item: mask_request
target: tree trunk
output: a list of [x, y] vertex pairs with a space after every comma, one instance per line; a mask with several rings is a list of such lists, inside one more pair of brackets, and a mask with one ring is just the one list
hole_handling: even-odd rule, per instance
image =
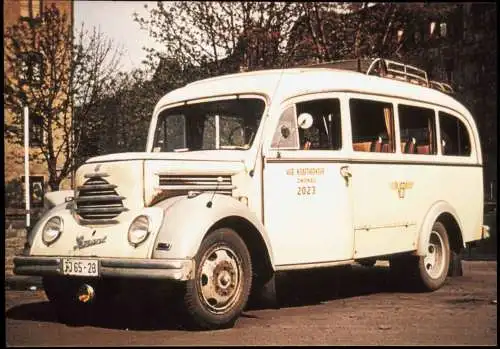
[[48, 164], [48, 168], [49, 176], [48, 183], [51, 189], [51, 191], [58, 191], [60, 186], [61, 178], [58, 177], [57, 172], [57, 164], [55, 160], [51, 159], [50, 159]]

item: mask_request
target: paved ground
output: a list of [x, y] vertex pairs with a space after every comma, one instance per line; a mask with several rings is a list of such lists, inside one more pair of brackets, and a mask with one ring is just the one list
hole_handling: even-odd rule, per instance
[[247, 309], [233, 329], [207, 332], [197, 332], [187, 331], [180, 327], [174, 316], [162, 308], [144, 311], [129, 304], [108, 312], [80, 327], [73, 327], [58, 323], [51, 308], [42, 291], [6, 291], [6, 343], [10, 346], [62, 346], [181, 345], [409, 345], [497, 345], [497, 270], [496, 261], [463, 261], [464, 276], [450, 279], [444, 287], [432, 293], [414, 293], [401, 289], [391, 277], [387, 267], [379, 265], [373, 268], [355, 267], [308, 273], [295, 273], [281, 280], [278, 287], [282, 304], [281, 309]]

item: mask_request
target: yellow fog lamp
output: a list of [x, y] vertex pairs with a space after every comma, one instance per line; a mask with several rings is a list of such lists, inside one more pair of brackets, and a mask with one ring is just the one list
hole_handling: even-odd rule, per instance
[[62, 218], [58, 216], [54, 216], [48, 220], [45, 224], [43, 228], [42, 235], [42, 240], [44, 244], [48, 246], [52, 244], [59, 238], [62, 233], [63, 229], [63, 222]]
[[134, 219], [129, 228], [128, 233], [128, 240], [131, 245], [135, 247], [139, 246], [142, 243], [147, 239], [151, 231], [151, 225], [149, 217], [145, 215], [140, 215]]

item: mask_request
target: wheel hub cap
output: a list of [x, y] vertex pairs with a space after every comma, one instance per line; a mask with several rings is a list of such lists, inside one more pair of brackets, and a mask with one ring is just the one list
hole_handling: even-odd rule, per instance
[[430, 236], [426, 255], [424, 258], [424, 263], [425, 269], [430, 277], [435, 279], [440, 277], [442, 273], [445, 266], [445, 260], [444, 243], [440, 235], [436, 232], [432, 231]]
[[241, 291], [241, 278], [242, 272], [240, 260], [228, 247], [218, 247], [209, 251], [201, 262], [201, 276], [199, 280], [202, 299], [209, 310], [215, 313], [220, 313], [230, 308], [238, 298], [238, 296]]

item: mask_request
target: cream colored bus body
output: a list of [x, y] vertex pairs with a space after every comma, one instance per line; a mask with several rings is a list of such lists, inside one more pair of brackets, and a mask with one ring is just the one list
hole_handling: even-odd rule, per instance
[[[459, 228], [460, 240], [463, 245], [482, 238], [483, 202], [482, 158], [477, 130], [471, 114], [456, 100], [435, 90], [402, 82], [340, 70], [315, 68], [278, 70], [238, 74], [200, 81], [171, 92], [161, 99], [154, 110], [145, 152], [106, 155], [90, 159], [77, 171], [75, 194], [92, 173], [107, 173], [106, 181], [115, 185], [127, 210], [118, 216], [115, 223], [102, 225], [83, 224], [73, 211], [72, 202], [62, 203], [51, 209], [36, 225], [30, 237], [30, 250], [23, 263], [30, 258], [93, 257], [105, 260], [122, 259], [129, 261], [170, 261], [172, 272], [159, 273], [157, 277], [184, 280], [192, 277], [193, 260], [203, 238], [216, 223], [229, 217], [237, 217], [252, 227], [261, 244], [263, 258], [268, 258], [274, 270], [300, 269], [354, 262], [356, 259], [389, 255], [402, 252], [424, 255], [427, 241], [432, 225], [441, 214], [451, 215]], [[353, 151], [349, 113], [349, 98], [364, 98], [391, 103], [395, 106], [400, 103], [428, 108], [454, 115], [466, 125], [471, 141], [471, 155], [466, 157], [443, 156], [438, 143], [438, 154], [426, 156], [403, 154], [398, 146], [395, 153], [367, 153]], [[235, 98], [234, 96], [263, 98], [267, 105], [253, 144], [248, 150], [218, 150], [172, 153], [153, 153], [153, 139], [159, 113], [167, 108], [202, 99]], [[293, 103], [327, 97], [340, 99], [342, 119], [342, 148], [337, 151], [310, 151], [273, 148], [271, 144], [277, 130], [282, 112]], [[195, 197], [175, 196], [153, 204], [153, 198], [162, 190], [158, 180], [161, 175], [205, 175], [230, 177], [233, 187], [231, 197], [207, 191]], [[147, 241], [136, 248], [127, 242], [127, 231], [132, 220], [140, 214], [147, 214], [153, 222]], [[47, 247], [41, 240], [41, 231], [45, 223], [56, 214], [64, 219], [64, 231], [56, 242]], [[298, 196], [298, 183], [314, 179], [316, 195]], [[85, 240], [105, 238], [105, 242], [84, 248], [75, 248], [78, 235]], [[413, 184], [401, 199], [392, 183], [409, 183]], [[400, 143], [397, 112], [395, 113], [396, 144]], [[163, 243], [168, 249], [157, 249]], [[206, 207], [210, 200], [214, 206]]]

